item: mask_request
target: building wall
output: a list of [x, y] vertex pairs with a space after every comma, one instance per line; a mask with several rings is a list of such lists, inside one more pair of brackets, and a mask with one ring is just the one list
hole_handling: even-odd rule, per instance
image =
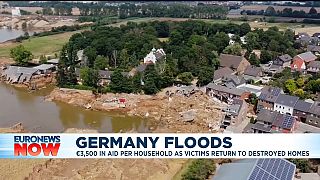
[[264, 109], [273, 110], [274, 108], [274, 103], [264, 101], [260, 100], [258, 100], [258, 106], [257, 104], [258, 110]]
[[296, 110], [293, 111], [293, 116], [296, 116], [298, 121], [300, 121], [305, 122], [307, 117], [308, 114], [309, 116], [309, 113], [308, 112], [304, 112]]
[[282, 67], [290, 67], [291, 63], [291, 61], [290, 61], [283, 63]]
[[208, 95], [212, 97], [215, 95], [223, 95], [233, 99], [234, 98], [240, 98], [240, 96], [234, 95], [224, 92], [216, 91], [217, 90], [212, 90], [209, 88], [208, 87], [206, 91], [207, 95]]
[[311, 67], [310, 67], [306, 70], [313, 72], [319, 72], [320, 70], [319, 68]]
[[274, 111], [277, 111], [281, 113], [282, 114], [287, 114], [287, 113], [291, 115], [293, 115], [293, 107], [291, 107], [280, 104], [275, 103], [274, 106]]
[[316, 117], [318, 116], [312, 115], [307, 115], [306, 124], [313, 125], [311, 126], [319, 127], [320, 129], [320, 116]]

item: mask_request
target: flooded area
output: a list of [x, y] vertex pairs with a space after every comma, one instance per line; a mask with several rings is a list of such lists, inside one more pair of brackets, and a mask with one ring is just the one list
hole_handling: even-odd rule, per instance
[[129, 130], [134, 129], [140, 132], [147, 132], [146, 120], [141, 118], [128, 116], [118, 113], [103, 112], [88, 110], [63, 103], [57, 102], [50, 102], [44, 101], [44, 97], [50, 93], [53, 88], [48, 88], [40, 90], [36, 92], [29, 92], [24, 89], [14, 87], [0, 82], [0, 99], [1, 103], [0, 108], [0, 127], [9, 127], [20, 121], [26, 129], [33, 132], [61, 132], [68, 128], [89, 128], [98, 130], [100, 132], [118, 132], [121, 130]]
[[[25, 34], [25, 31], [24, 31], [20, 29], [14, 29], [4, 28], [0, 28], [0, 43], [10, 40], [17, 38], [20, 36]], [[34, 33], [35, 32], [29, 31], [28, 30], [29, 35], [33, 35]]]

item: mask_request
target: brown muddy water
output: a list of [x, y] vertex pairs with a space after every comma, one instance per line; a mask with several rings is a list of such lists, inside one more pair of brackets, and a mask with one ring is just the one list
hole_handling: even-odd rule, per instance
[[21, 122], [26, 129], [33, 132], [61, 132], [68, 128], [85, 128], [96, 129], [100, 132], [118, 132], [123, 129], [124, 131], [134, 129], [139, 132], [147, 132], [148, 130], [146, 123], [146, 120], [138, 117], [130, 117], [123, 114], [117, 113], [102, 112], [89, 110], [59, 102], [50, 102], [44, 101], [44, 97], [50, 93], [53, 88], [48, 88], [40, 90], [36, 92], [28, 92], [26, 89], [18, 88], [0, 82], [0, 127], [9, 127], [19, 122]]

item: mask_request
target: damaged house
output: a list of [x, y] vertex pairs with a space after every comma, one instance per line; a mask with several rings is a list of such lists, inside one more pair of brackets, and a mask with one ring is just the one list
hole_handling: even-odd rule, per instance
[[239, 99], [234, 99], [231, 105], [224, 110], [225, 112], [226, 113], [222, 123], [223, 128], [225, 128], [230, 125], [237, 125], [241, 123], [246, 117], [247, 111], [248, 111], [248, 107], [247, 103], [243, 100]]
[[19, 83], [30, 84], [32, 80], [33, 77], [39, 74], [39, 70], [35, 68], [22, 67], [16, 66], [8, 66], [4, 71], [2, 75], [2, 76], [7, 82], [12, 83]]

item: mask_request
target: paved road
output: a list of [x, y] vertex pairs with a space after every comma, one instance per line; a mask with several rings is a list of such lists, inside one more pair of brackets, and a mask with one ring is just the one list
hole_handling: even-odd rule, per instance
[[320, 128], [315, 127], [304, 123], [298, 122], [297, 121], [297, 126], [295, 131], [293, 132], [296, 133], [303, 133], [307, 131], [313, 133], [320, 133]]
[[225, 131], [225, 133], [242, 133], [243, 130], [247, 125], [250, 121], [250, 118], [246, 117], [238, 126], [228, 126]]

